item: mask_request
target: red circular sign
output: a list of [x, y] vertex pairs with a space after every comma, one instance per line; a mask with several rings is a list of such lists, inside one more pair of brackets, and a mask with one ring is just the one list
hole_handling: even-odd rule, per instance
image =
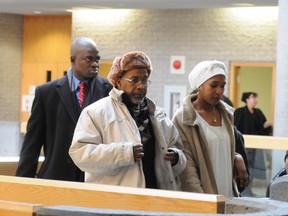
[[181, 67], [181, 61], [177, 60], [176, 59], [173, 63], [173, 67], [176, 69], [180, 69]]

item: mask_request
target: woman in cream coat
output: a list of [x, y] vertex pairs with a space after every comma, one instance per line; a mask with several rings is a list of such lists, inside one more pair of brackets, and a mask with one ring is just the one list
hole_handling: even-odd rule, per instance
[[[243, 159], [240, 155], [235, 153], [235, 141], [233, 129], [233, 113], [234, 109], [221, 100], [226, 82], [226, 67], [222, 62], [216, 61], [205, 61], [200, 63], [189, 73], [189, 81], [192, 89], [198, 89], [198, 93], [189, 95], [185, 98], [184, 103], [176, 112], [172, 120], [179, 132], [183, 142], [184, 150], [187, 160], [187, 165], [180, 177], [183, 189], [185, 191], [214, 194], [220, 194], [228, 197], [235, 196], [239, 194], [233, 177], [239, 177], [242, 185], [247, 186], [248, 176]], [[233, 171], [237, 171], [235, 176]]]

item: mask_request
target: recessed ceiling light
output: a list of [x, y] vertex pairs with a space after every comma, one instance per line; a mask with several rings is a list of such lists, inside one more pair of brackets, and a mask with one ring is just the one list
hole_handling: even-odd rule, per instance
[[234, 3], [236, 4], [232, 4], [232, 6], [237, 7], [254, 7], [255, 5], [254, 4], [244, 3]]
[[42, 12], [40, 11], [33, 11], [33, 14], [42, 14]]

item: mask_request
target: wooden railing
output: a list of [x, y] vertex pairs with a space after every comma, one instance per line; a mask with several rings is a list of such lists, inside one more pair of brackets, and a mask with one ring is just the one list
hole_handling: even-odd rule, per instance
[[243, 135], [244, 137], [245, 143], [245, 147], [248, 148], [262, 149], [281, 150], [288, 150], [288, 137], [283, 137], [265, 136], [247, 135]]
[[55, 206], [60, 205], [97, 208], [124, 210], [135, 210], [140, 211], [163, 212], [196, 213], [224, 213], [225, 205], [225, 197], [220, 195], [200, 194], [194, 193], [160, 190], [113, 186], [95, 184], [61, 181], [26, 178], [7, 176], [0, 176], [0, 200], [6, 201], [36, 204], [47, 206]]
[[36, 214], [37, 210], [38, 210], [44, 206], [37, 204], [22, 203], [0, 200], [0, 215], [3, 216], [32, 216]]
[[[4, 175], [15, 176], [17, 167], [19, 161], [19, 157], [0, 157], [0, 175]], [[38, 170], [39, 169], [45, 157], [41, 156], [39, 158]]]

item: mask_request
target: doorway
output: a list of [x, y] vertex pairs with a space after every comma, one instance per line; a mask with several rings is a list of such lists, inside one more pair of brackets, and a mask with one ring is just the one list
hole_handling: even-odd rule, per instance
[[237, 108], [245, 105], [245, 103], [241, 102], [241, 97], [243, 92], [249, 91], [258, 92], [258, 102], [257, 107], [261, 109], [266, 117], [268, 121], [274, 122], [274, 107], [275, 89], [276, 67], [276, 63], [270, 62], [230, 62], [230, 80], [229, 84], [230, 86], [229, 91], [229, 95], [230, 99], [233, 103], [235, 108]]

